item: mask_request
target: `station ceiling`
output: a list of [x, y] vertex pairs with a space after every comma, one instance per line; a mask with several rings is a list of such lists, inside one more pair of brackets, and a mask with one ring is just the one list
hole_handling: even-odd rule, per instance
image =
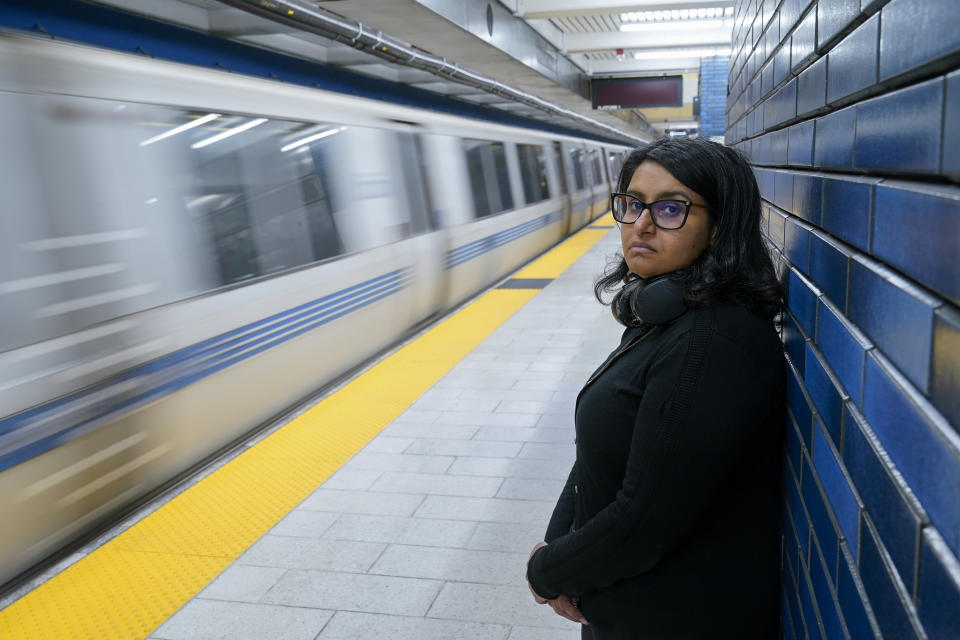
[[[734, 0], [441, 0], [283, 0], [275, 3], [250, 0], [95, 0], [101, 4], [355, 71], [607, 137], [614, 131], [633, 143], [660, 134], [637, 110], [625, 109], [613, 111], [593, 110], [590, 95], [590, 79], [698, 71], [700, 56], [724, 55], [731, 43]], [[346, 24], [359, 25], [366, 36], [375, 33], [402, 42], [469, 72], [456, 78], [379, 56], [374, 47], [307, 28], [305, 23], [278, 14], [341, 16]], [[464, 76], [492, 79], [512, 88], [510, 95], [482, 83], [463, 83]], [[558, 106], [552, 112], [538, 107], [537, 100]], [[517, 99], [516, 94], [532, 96], [533, 100]], [[262, 8], [272, 4], [273, 14]]]

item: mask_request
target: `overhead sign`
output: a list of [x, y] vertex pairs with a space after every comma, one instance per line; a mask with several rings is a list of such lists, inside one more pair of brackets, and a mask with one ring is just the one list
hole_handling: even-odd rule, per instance
[[682, 75], [671, 75], [669, 76], [602, 79], [591, 79], [592, 104], [594, 109], [639, 108], [660, 107], [682, 107]]

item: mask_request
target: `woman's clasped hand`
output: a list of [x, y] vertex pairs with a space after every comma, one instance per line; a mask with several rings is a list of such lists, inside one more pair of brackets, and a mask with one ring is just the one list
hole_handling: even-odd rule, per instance
[[[558, 615], [574, 622], [588, 625], [589, 623], [579, 610], [575, 599], [571, 596], [562, 594], [552, 599], [548, 599], [541, 596], [535, 591], [528, 581], [528, 587], [535, 601], [539, 604], [548, 604], [554, 611]], [[541, 541], [534, 546], [530, 554], [530, 558], [541, 548], [547, 546], [546, 542]]]

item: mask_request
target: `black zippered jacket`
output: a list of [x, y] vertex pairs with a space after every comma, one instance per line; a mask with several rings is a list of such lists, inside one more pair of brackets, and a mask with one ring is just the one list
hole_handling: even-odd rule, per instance
[[779, 615], [779, 507], [782, 434], [785, 421], [785, 367], [782, 344], [770, 321], [739, 306], [716, 306], [690, 310], [672, 323], [651, 329], [627, 328], [620, 346], [581, 391], [575, 408], [576, 461], [546, 531], [547, 543], [529, 560], [528, 578], [535, 591], [548, 599], [564, 594], [580, 597], [580, 608], [598, 639], [608, 630], [611, 636], [641, 639], [777, 638]]

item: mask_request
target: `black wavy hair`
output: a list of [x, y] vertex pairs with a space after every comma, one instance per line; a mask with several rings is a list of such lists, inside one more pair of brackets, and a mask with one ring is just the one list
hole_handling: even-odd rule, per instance
[[[683, 285], [685, 302], [691, 308], [722, 302], [733, 302], [753, 310], [772, 320], [780, 313], [783, 303], [783, 289], [760, 233], [761, 200], [757, 183], [750, 165], [740, 153], [724, 145], [699, 138], [662, 138], [629, 153], [618, 177], [617, 192], [625, 192], [638, 166], [645, 160], [655, 161], [669, 171], [675, 178], [705, 199], [711, 221], [718, 229], [714, 242], [689, 266], [674, 273], [671, 277]], [[608, 264], [604, 274], [595, 284], [594, 292], [600, 303], [607, 304], [602, 293], [614, 291], [640, 277], [630, 271], [622, 255], [618, 253], [614, 262]]]

